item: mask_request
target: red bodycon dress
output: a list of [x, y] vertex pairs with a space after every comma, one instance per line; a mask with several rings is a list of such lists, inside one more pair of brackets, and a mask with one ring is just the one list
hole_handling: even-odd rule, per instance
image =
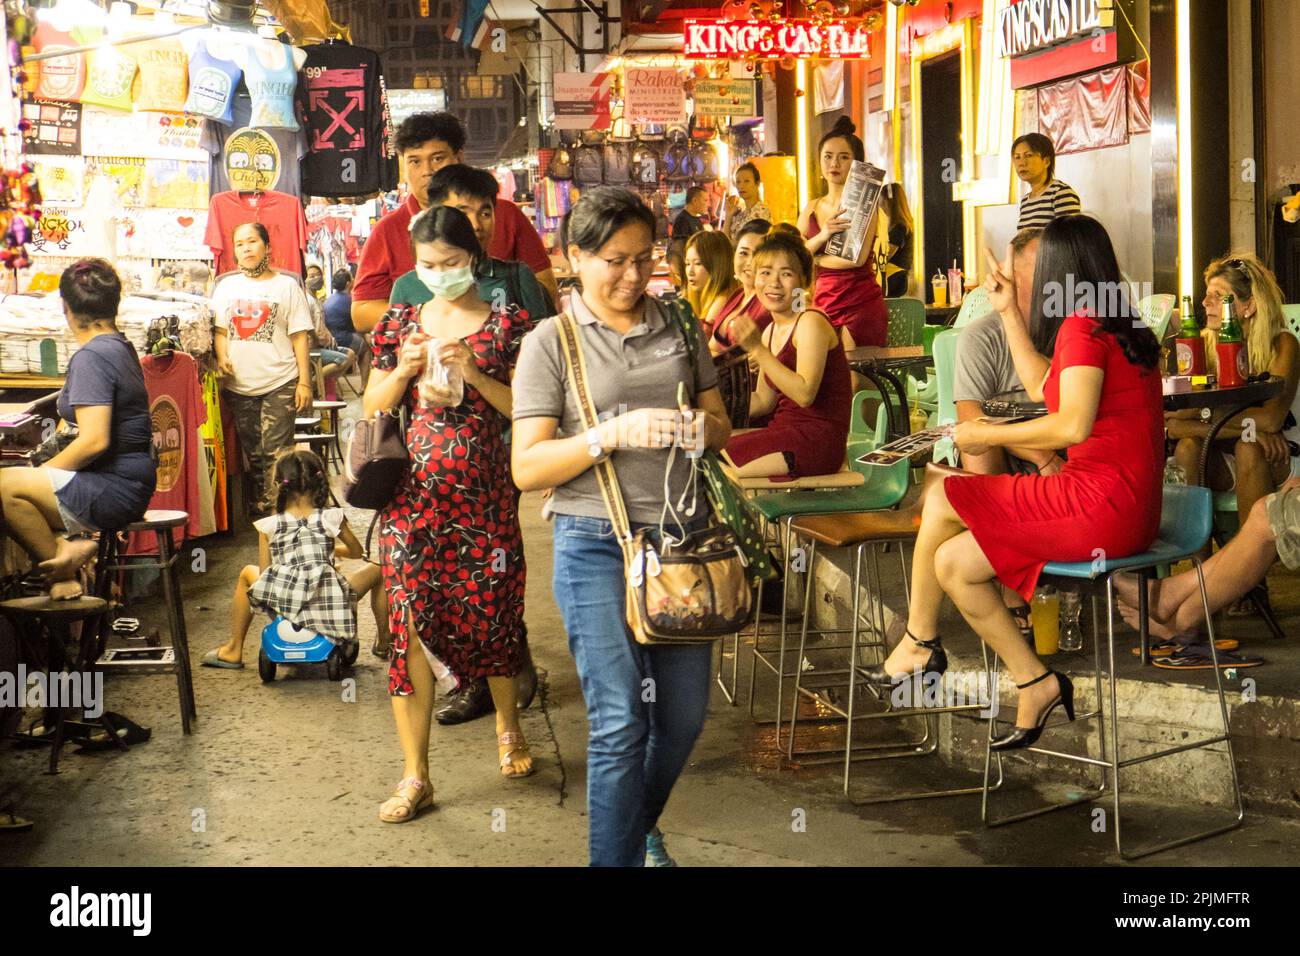
[[1029, 601], [1046, 562], [1093, 560], [1099, 551], [1116, 558], [1143, 552], [1154, 541], [1160, 520], [1164, 459], [1162, 391], [1159, 373], [1130, 364], [1116, 340], [1088, 316], [1076, 314], [1067, 318], [1059, 331], [1050, 370], [1043, 389], [1048, 411], [1058, 412], [1061, 370], [1076, 365], [1102, 368], [1104, 379], [1096, 417], [1090, 436], [1068, 450], [1068, 461], [1055, 476], [1021, 475], [957, 476], [946, 478], [944, 488], [950, 502], [974, 536], [1001, 581]]
[[[862, 266], [846, 269], [817, 268], [813, 288], [813, 303], [816, 308], [826, 313], [836, 330], [847, 327], [856, 346], [884, 346], [887, 340], [888, 312], [883, 292], [876, 277], [874, 254]], [[821, 231], [815, 214], [811, 213], [807, 238], [813, 238]]]

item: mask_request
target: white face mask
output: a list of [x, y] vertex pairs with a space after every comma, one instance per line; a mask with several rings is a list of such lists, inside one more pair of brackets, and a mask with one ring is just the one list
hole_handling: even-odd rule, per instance
[[465, 293], [474, 282], [473, 268], [468, 265], [454, 269], [442, 270], [416, 265], [416, 274], [435, 297], [451, 300], [457, 299]]

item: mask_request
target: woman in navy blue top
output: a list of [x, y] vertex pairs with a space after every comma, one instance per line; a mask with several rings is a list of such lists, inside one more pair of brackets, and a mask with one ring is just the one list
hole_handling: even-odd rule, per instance
[[85, 259], [69, 267], [61, 276], [59, 288], [65, 315], [79, 348], [69, 362], [65, 383], [58, 399], [58, 413], [65, 422], [78, 427], [78, 436], [42, 467], [0, 469], [1, 525], [37, 562], [51, 585], [51, 597], [69, 600], [82, 594], [75, 574], [94, 554], [98, 545], [86, 535], [96, 531], [120, 529], [144, 516], [156, 484], [149, 405], [142, 369], [134, 347], [115, 327], [122, 286], [112, 266], [103, 259]]

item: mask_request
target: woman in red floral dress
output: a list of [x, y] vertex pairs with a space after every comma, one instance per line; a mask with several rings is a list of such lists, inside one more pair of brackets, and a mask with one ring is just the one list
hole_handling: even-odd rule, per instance
[[[435, 206], [412, 223], [419, 273], [435, 296], [422, 306], [395, 306], [374, 330], [374, 365], [363, 399], [367, 416], [405, 404], [410, 416], [406, 435], [412, 468], [379, 523], [384, 577], [390, 600], [392, 644], [389, 686], [405, 763], [403, 778], [392, 797], [379, 808], [385, 822], [405, 822], [432, 802], [427, 753], [436, 687], [486, 677], [495, 703], [501, 774], [511, 778], [532, 774], [532, 759], [519, 727], [514, 676], [520, 671], [525, 568], [505, 436], [511, 409], [510, 378], [522, 338], [534, 323], [513, 303], [497, 309], [482, 301], [473, 286], [473, 264], [484, 254], [467, 217], [455, 208]], [[440, 362], [461, 369], [465, 395], [457, 405], [437, 406], [420, 403], [419, 384], [432, 338]]]

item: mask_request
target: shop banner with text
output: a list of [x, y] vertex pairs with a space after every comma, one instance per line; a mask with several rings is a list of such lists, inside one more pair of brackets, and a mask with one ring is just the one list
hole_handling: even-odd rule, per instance
[[701, 79], [695, 81], [692, 97], [695, 115], [741, 118], [750, 118], [758, 115], [756, 83], [752, 80], [726, 80]]
[[554, 124], [558, 129], [577, 130], [607, 130], [610, 126], [611, 73], [556, 73], [553, 79], [554, 103]]
[[636, 123], [672, 123], [683, 122], [686, 116], [684, 84], [678, 71], [673, 69], [639, 68], [628, 68], [625, 73], [625, 93], [624, 114], [627, 119]]

